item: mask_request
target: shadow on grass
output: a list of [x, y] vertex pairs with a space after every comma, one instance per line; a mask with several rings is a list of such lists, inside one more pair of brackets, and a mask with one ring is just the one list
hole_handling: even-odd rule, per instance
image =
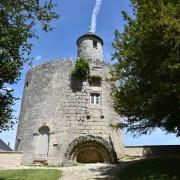
[[94, 172], [99, 172], [101, 178], [96, 178], [97, 180], [99, 179], [112, 180], [160, 180], [180, 180], [180, 157], [165, 157], [163, 158], [157, 158], [142, 160], [127, 162], [122, 163], [114, 165], [111, 165], [107, 167], [101, 167], [94, 169], [90, 169]]

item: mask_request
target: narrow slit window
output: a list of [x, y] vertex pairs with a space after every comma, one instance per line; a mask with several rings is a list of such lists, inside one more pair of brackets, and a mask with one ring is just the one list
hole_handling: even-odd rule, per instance
[[93, 48], [97, 48], [97, 41], [95, 40], [93, 40]]

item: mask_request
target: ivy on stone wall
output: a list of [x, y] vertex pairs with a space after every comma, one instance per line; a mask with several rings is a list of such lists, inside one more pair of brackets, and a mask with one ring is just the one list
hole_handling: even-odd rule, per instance
[[89, 63], [87, 59], [83, 57], [80, 57], [76, 62], [76, 64], [71, 74], [73, 76], [79, 77], [82, 78], [87, 78], [90, 72], [90, 70]]

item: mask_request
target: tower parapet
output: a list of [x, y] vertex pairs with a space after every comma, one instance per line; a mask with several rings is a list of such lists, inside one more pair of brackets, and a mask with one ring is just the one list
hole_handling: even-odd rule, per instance
[[100, 37], [95, 34], [91, 32], [89, 32], [78, 38], [77, 42], [78, 50], [78, 57], [84, 57], [93, 61], [98, 61], [103, 62], [103, 41]]

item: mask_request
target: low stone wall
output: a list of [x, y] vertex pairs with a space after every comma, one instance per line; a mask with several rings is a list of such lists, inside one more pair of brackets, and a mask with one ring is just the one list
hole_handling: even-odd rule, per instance
[[148, 156], [146, 157], [150, 156], [165, 155], [180, 155], [180, 145], [154, 145], [150, 146], [125, 146], [124, 153], [127, 156]]
[[13, 166], [20, 166], [22, 163], [22, 152], [11, 152], [4, 151], [0, 152], [0, 167]]

